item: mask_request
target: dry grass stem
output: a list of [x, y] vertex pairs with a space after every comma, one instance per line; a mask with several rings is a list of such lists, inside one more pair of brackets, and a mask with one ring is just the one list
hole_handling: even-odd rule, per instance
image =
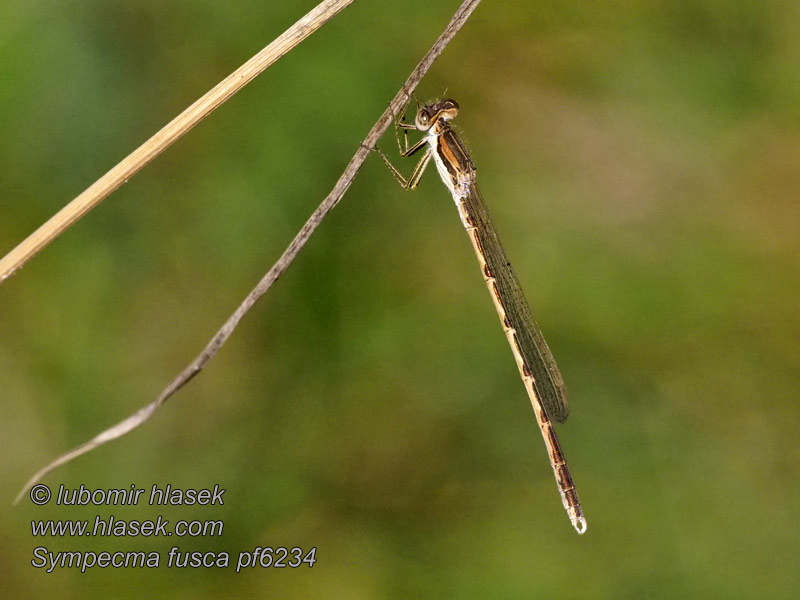
[[267, 46], [195, 102], [63, 208], [0, 260], [0, 283], [6, 279], [36, 254], [192, 128], [261, 73], [355, 0], [325, 0]]
[[481, 0], [465, 0], [454, 15], [443, 32], [414, 70], [360, 145], [332, 190], [312, 214], [281, 256], [223, 325], [197, 357], [177, 376], [166, 387], [155, 400], [124, 420], [55, 460], [35, 474], [23, 487], [15, 499], [16, 504], [27, 491], [53, 469], [112, 440], [119, 438], [146, 422], [164, 402], [200, 372], [227, 340], [245, 315], [259, 299], [286, 270], [327, 214], [338, 204], [374, 146], [392, 122], [395, 115], [400, 113], [418, 84], [447, 45], [461, 28]]

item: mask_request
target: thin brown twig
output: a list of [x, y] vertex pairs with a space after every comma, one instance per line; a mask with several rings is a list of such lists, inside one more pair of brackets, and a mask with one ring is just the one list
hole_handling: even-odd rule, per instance
[[108, 442], [121, 437], [144, 423], [176, 392], [201, 371], [227, 340], [245, 315], [257, 301], [287, 269], [327, 214], [338, 204], [372, 149], [386, 130], [406, 104], [415, 88], [480, 2], [480, 0], [464, 0], [441, 35], [417, 66], [363, 141], [332, 190], [312, 214], [278, 260], [228, 319], [203, 350], [178, 376], [173, 379], [155, 400], [121, 422], [58, 458], [32, 476], [19, 493], [14, 502], [18, 502], [28, 490], [52, 470]]
[[65, 206], [0, 260], [0, 284], [36, 254], [101, 202], [130, 178], [237, 92], [355, 0], [324, 0], [272, 42], [210, 90]]

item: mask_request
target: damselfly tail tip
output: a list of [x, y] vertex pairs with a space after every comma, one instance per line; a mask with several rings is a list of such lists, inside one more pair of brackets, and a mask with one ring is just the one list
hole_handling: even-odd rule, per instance
[[570, 519], [573, 526], [580, 535], [584, 534], [587, 529], [587, 522], [579, 506], [574, 507], [570, 507], [568, 510], [568, 514]]
[[587, 523], [585, 518], [581, 516], [572, 523], [579, 535], [581, 535], [585, 533], [587, 529]]

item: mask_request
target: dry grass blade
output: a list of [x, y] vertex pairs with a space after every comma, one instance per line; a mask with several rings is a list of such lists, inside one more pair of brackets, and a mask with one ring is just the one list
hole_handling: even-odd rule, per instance
[[0, 284], [36, 254], [192, 128], [252, 80], [355, 0], [325, 0], [303, 17], [267, 46], [195, 102], [58, 212], [15, 248], [0, 260]]
[[278, 260], [228, 319], [203, 350], [161, 393], [158, 398], [118, 424], [104, 431], [91, 440], [63, 455], [36, 473], [25, 485], [14, 500], [16, 504], [27, 491], [53, 469], [112, 440], [119, 438], [147, 421], [163, 403], [201, 371], [227, 340], [245, 315], [259, 299], [286, 270], [327, 214], [338, 204], [374, 146], [405, 105], [419, 82], [478, 5], [481, 0], [465, 0], [454, 15], [443, 32], [414, 70], [361, 144], [332, 190], [310, 217]]

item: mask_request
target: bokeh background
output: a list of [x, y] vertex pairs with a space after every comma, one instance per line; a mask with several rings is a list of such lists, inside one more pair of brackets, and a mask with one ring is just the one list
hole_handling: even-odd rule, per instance
[[[800, 345], [800, 4], [788, 1], [484, 2], [418, 89], [424, 99], [447, 93], [461, 102], [460, 125], [478, 166], [484, 195], [566, 381], [573, 414], [559, 432], [590, 524], [586, 536], [577, 537], [564, 514], [532, 411], [452, 202], [432, 169], [415, 194], [402, 191], [377, 158], [368, 161], [345, 198], [209, 367], [142, 429], [51, 474], [46, 484], [98, 488], [162, 485], [227, 488], [224, 507], [10, 507], [14, 494], [35, 469], [146, 404], [191, 359], [276, 258], [333, 184], [365, 134], [459, 3], [377, 0], [353, 5], [221, 108], [0, 287], [0, 434], [4, 444], [0, 504], [0, 578], [6, 597], [93, 598], [319, 597], [332, 598], [793, 598], [800, 587], [798, 396]], [[0, 9], [0, 252], [5, 253], [147, 137], [310, 9], [315, 1], [168, 2], [38, 2], [7, 0]], [[100, 569], [33, 569], [32, 549], [168, 551], [175, 544], [183, 551], [239, 553], [260, 546], [317, 547], [313, 569]], [[99, 515], [128, 519], [221, 519], [226, 526], [220, 538], [32, 538], [30, 519], [89, 518]]]

